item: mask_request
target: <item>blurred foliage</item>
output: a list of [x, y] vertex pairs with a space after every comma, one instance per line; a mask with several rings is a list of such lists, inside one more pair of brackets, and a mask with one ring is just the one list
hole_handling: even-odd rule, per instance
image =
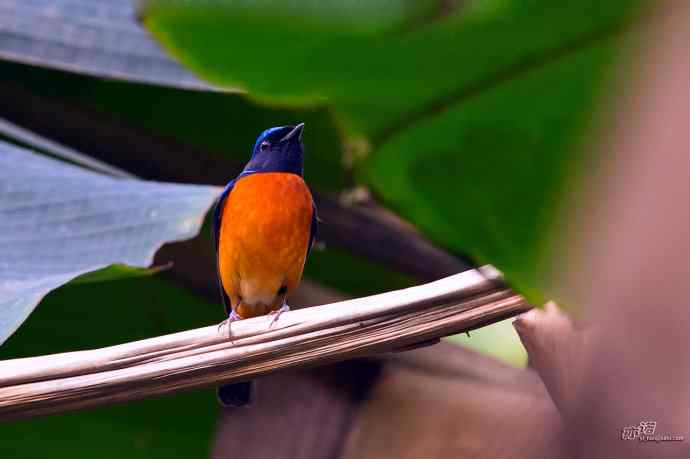
[[[116, 81], [96, 79], [86, 76], [4, 62], [0, 62], [0, 81], [21, 87], [48, 100], [62, 102], [93, 110], [148, 132], [201, 148], [210, 153], [236, 160], [239, 168], [249, 157], [256, 137], [265, 127], [307, 120], [307, 133], [304, 137], [306, 156], [305, 174], [310, 186], [318, 190], [336, 192], [343, 189], [348, 181], [348, 173], [342, 165], [342, 144], [328, 111], [324, 109], [277, 109], [255, 104], [242, 95], [198, 92]], [[414, 281], [408, 276], [394, 272], [384, 266], [330, 247], [313, 251], [305, 268], [305, 276], [354, 296], [410, 286]], [[204, 228], [201, 235], [207, 239], [210, 229]], [[236, 171], [228, 171], [229, 181]], [[172, 150], [171, 155], [181, 155]]]
[[[218, 408], [214, 390], [205, 390], [88, 411], [3, 424], [0, 430], [0, 457], [15, 459], [45, 457], [60, 458], [83, 457], [115, 458], [186, 457], [208, 457]], [[0, 348], [0, 358], [4, 359], [95, 348], [188, 329], [190, 325], [203, 326], [220, 321], [223, 313], [216, 305], [207, 304], [159, 277], [110, 282], [70, 285], [48, 295], [22, 328]], [[23, 439], [19, 448], [17, 439]]]
[[[477, 94], [449, 108], [441, 115], [422, 120], [382, 145], [360, 168], [361, 178], [368, 182], [397, 209], [443, 246], [458, 252], [469, 250], [480, 263], [493, 263], [507, 274], [510, 281], [533, 299], [542, 299], [539, 289], [545, 288], [542, 277], [554, 267], [549, 251], [551, 238], [560, 234], [562, 228], [557, 222], [562, 197], [572, 186], [570, 174], [577, 174], [584, 155], [577, 150], [596, 94], [599, 72], [613, 56], [610, 40], [597, 46], [587, 47], [568, 56], [515, 77], [498, 86]], [[433, 149], [420, 149], [420, 145], [433, 145]]]
[[[46, 98], [78, 105], [110, 116], [151, 133], [164, 136], [186, 144], [202, 148], [209, 152], [235, 160], [239, 166], [249, 159], [256, 137], [267, 127], [304, 121], [308, 127], [304, 139], [306, 156], [305, 175], [311, 185], [318, 189], [337, 191], [345, 186], [347, 177], [341, 163], [342, 149], [339, 136], [327, 110], [320, 108], [292, 109], [271, 108], [253, 103], [241, 94], [200, 92], [117, 81], [96, 79], [86, 76], [4, 62], [0, 62], [0, 80], [21, 87]], [[228, 171], [228, 181], [232, 178], [233, 171]]]
[[411, 277], [391, 270], [382, 264], [371, 262], [342, 250], [329, 247], [313, 249], [305, 266], [304, 274], [307, 278], [318, 280], [325, 285], [331, 286], [354, 297], [376, 294], [386, 290], [401, 289], [409, 286], [415, 283]]
[[144, 24], [181, 60], [214, 84], [246, 90], [253, 99], [278, 106], [330, 106], [338, 119], [359, 181], [370, 186], [387, 204], [421, 228], [427, 235], [456, 253], [468, 253], [482, 263], [492, 263], [505, 272], [508, 279], [537, 302], [550, 292], [545, 278], [552, 268], [549, 248], [559, 230], [556, 217], [559, 205], [586, 160], [581, 148], [584, 130], [593, 113], [606, 70], [614, 60], [618, 40], [633, 16], [639, 1], [625, 0], [554, 3], [544, 0], [479, 0], [468, 2], [345, 2], [357, 10], [345, 15], [339, 2], [294, 1], [289, 8], [270, 0], [248, 2], [149, 0], [141, 10]]
[[507, 319], [500, 322], [471, 331], [469, 334], [459, 334], [446, 338], [450, 342], [461, 344], [476, 351], [496, 357], [507, 363], [521, 368], [527, 364], [528, 356], [512, 323], [514, 319]]

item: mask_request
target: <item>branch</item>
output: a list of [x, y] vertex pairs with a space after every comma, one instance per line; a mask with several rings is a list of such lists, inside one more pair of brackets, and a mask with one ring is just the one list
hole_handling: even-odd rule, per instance
[[562, 415], [569, 415], [579, 388], [582, 382], [582, 370], [584, 349], [589, 337], [589, 330], [577, 330], [568, 316], [560, 310], [555, 302], [548, 302], [543, 310], [533, 309], [517, 317], [513, 324], [528, 354], [531, 366], [535, 369]]
[[0, 363], [0, 420], [17, 419], [88, 408], [254, 378], [280, 369], [309, 366], [399, 349], [418, 343], [477, 328], [523, 312], [529, 309], [524, 299], [504, 285], [498, 272], [490, 266], [451, 276], [428, 284], [388, 293], [283, 313], [274, 327], [269, 330], [270, 316], [232, 322], [230, 340], [227, 327], [212, 326], [100, 349], [4, 361]]

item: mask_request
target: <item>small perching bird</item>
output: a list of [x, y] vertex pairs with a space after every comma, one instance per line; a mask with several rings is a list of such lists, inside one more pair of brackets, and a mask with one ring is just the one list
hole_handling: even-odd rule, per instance
[[[317, 226], [317, 212], [311, 193], [303, 178], [303, 149], [301, 140], [304, 123], [293, 126], [276, 127], [265, 130], [256, 141], [251, 158], [239, 176], [230, 181], [218, 199], [214, 213], [214, 236], [220, 292], [229, 322], [241, 319], [269, 314], [275, 314], [274, 322], [282, 312], [289, 310], [286, 300], [300, 283], [305, 262], [316, 236]], [[251, 401], [252, 381], [225, 385], [218, 389], [219, 400], [226, 406], [243, 406]]]

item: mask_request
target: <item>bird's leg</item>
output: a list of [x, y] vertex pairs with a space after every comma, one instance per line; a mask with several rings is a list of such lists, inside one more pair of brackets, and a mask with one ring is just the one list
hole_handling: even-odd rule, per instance
[[273, 327], [276, 322], [279, 318], [281, 314], [290, 310], [290, 309], [284, 299], [282, 305], [279, 309], [269, 312], [268, 316], [273, 316], [271, 322], [269, 326], [269, 329]]
[[235, 310], [233, 309], [227, 319], [220, 323], [218, 327], [218, 331], [219, 333], [221, 329], [226, 323], [228, 326], [228, 338], [232, 341], [231, 329], [230, 327], [231, 323], [241, 319], [241, 317], [237, 314]]

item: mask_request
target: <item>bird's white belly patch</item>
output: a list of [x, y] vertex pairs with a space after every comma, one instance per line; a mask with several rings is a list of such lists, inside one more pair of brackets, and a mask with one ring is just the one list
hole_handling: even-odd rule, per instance
[[272, 286], [273, 282], [266, 282], [265, 280], [260, 282], [256, 279], [252, 278], [247, 279], [243, 278], [240, 282], [240, 294], [242, 298], [242, 303], [248, 307], [260, 305], [270, 305], [274, 300], [280, 283], [275, 281], [276, 287]]

